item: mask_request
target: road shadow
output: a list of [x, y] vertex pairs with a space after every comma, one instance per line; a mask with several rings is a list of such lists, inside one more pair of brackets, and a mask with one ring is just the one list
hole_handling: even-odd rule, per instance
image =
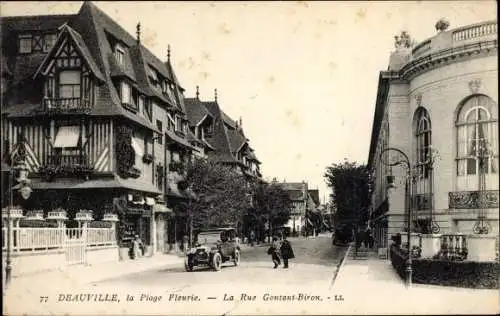
[[[188, 273], [185, 269], [183, 265], [182, 266], [176, 267], [172, 267], [156, 270], [156, 272], [164, 273], [173, 272], [184, 272]], [[188, 272], [190, 273], [211, 272], [218, 272], [212, 269], [213, 268], [202, 266], [204, 267], [194, 267], [192, 271]], [[221, 272], [222, 271], [229, 268], [238, 268], [237, 266], [231, 265], [226, 265], [228, 266], [223, 265], [221, 268]]]

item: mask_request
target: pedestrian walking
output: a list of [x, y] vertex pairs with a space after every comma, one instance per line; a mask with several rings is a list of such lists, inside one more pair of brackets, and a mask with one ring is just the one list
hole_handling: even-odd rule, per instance
[[274, 264], [274, 269], [279, 268], [277, 267], [281, 264], [280, 255], [280, 244], [277, 237], [275, 236], [274, 235], [272, 244], [268, 251], [269, 254], [269, 251], [272, 257], [272, 260]]
[[250, 242], [252, 247], [254, 246], [255, 236], [255, 232], [252, 230], [250, 233]]
[[141, 249], [143, 246], [143, 245], [142, 241], [138, 235], [135, 235], [135, 237], [132, 243], [133, 251], [133, 259], [138, 259], [140, 256], [141, 258]]
[[286, 236], [283, 236], [283, 240], [280, 249], [281, 255], [283, 260], [284, 268], [288, 268], [289, 267], [289, 263], [288, 260], [291, 259], [295, 258], [294, 254], [293, 249], [290, 242], [288, 241]]

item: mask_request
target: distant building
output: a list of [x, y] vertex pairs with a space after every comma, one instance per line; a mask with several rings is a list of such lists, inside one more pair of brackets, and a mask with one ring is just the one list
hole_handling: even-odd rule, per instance
[[[292, 202], [291, 216], [287, 224], [283, 226], [289, 227], [292, 232], [302, 233], [307, 226], [312, 226], [311, 222], [308, 223], [308, 218], [307, 216], [308, 212], [316, 212], [319, 205], [319, 193], [318, 189], [308, 190], [308, 183], [304, 181], [300, 182], [287, 182], [285, 181], [278, 184], [289, 194], [289, 196]], [[276, 183], [276, 180], [272, 181]]]
[[[498, 236], [499, 178], [498, 153], [498, 60], [497, 21], [487, 21], [446, 31], [447, 23], [437, 23], [436, 28], [439, 33], [412, 47], [408, 33], [396, 37], [396, 50], [391, 53], [388, 69], [380, 72], [368, 161], [368, 166], [376, 177], [371, 202], [371, 222], [378, 244], [382, 247], [387, 247], [390, 236], [399, 232], [406, 226], [409, 203], [412, 202], [414, 213], [412, 223], [421, 233], [430, 233]], [[395, 147], [403, 151], [410, 160], [412, 176], [412, 191], [408, 192], [409, 185], [405, 185], [407, 172], [404, 166], [389, 166], [381, 162], [380, 153], [388, 147]]]

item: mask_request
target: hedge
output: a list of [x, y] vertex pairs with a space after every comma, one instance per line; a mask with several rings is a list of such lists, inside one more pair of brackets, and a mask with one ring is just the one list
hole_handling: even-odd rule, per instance
[[57, 228], [58, 226], [57, 222], [53, 221], [37, 220], [29, 220], [21, 219], [19, 223], [19, 227], [23, 227], [40, 228]]
[[[426, 258], [418, 258], [412, 260], [412, 282], [416, 283], [469, 288], [476, 288], [499, 289], [499, 280], [500, 262], [456, 261]], [[390, 257], [392, 265], [399, 276], [403, 279], [405, 278], [405, 262], [407, 258], [407, 254], [398, 247], [391, 246], [390, 251]]]
[[112, 226], [111, 222], [103, 221], [90, 221], [88, 227], [91, 228], [111, 228]]

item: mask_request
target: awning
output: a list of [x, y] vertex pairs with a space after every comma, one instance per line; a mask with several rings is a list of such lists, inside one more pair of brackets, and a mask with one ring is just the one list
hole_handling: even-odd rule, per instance
[[144, 154], [144, 150], [143, 145], [141, 145], [139, 141], [132, 137], [131, 144], [135, 152], [136, 156], [141, 156], [141, 158]]
[[170, 208], [169, 208], [162, 204], [155, 204], [152, 209], [154, 213], [171, 213], [174, 211]]
[[1, 171], [4, 172], [10, 172], [11, 168], [9, 165], [3, 162], [1, 164]]
[[64, 148], [77, 147], [80, 136], [80, 126], [60, 126], [59, 129], [55, 139], [54, 146], [52, 147], [57, 148]]
[[134, 180], [136, 179], [92, 179], [87, 181], [78, 179], [60, 179], [56, 178], [54, 181], [48, 182], [38, 178], [33, 178], [31, 181], [32, 188], [36, 190], [59, 189], [63, 190], [78, 189], [90, 189], [113, 188], [117, 188], [130, 189], [155, 194], [162, 194], [153, 184]]
[[146, 197], [145, 199], [146, 205], [150, 206], [154, 206], [155, 204], [155, 199], [150, 197]]

